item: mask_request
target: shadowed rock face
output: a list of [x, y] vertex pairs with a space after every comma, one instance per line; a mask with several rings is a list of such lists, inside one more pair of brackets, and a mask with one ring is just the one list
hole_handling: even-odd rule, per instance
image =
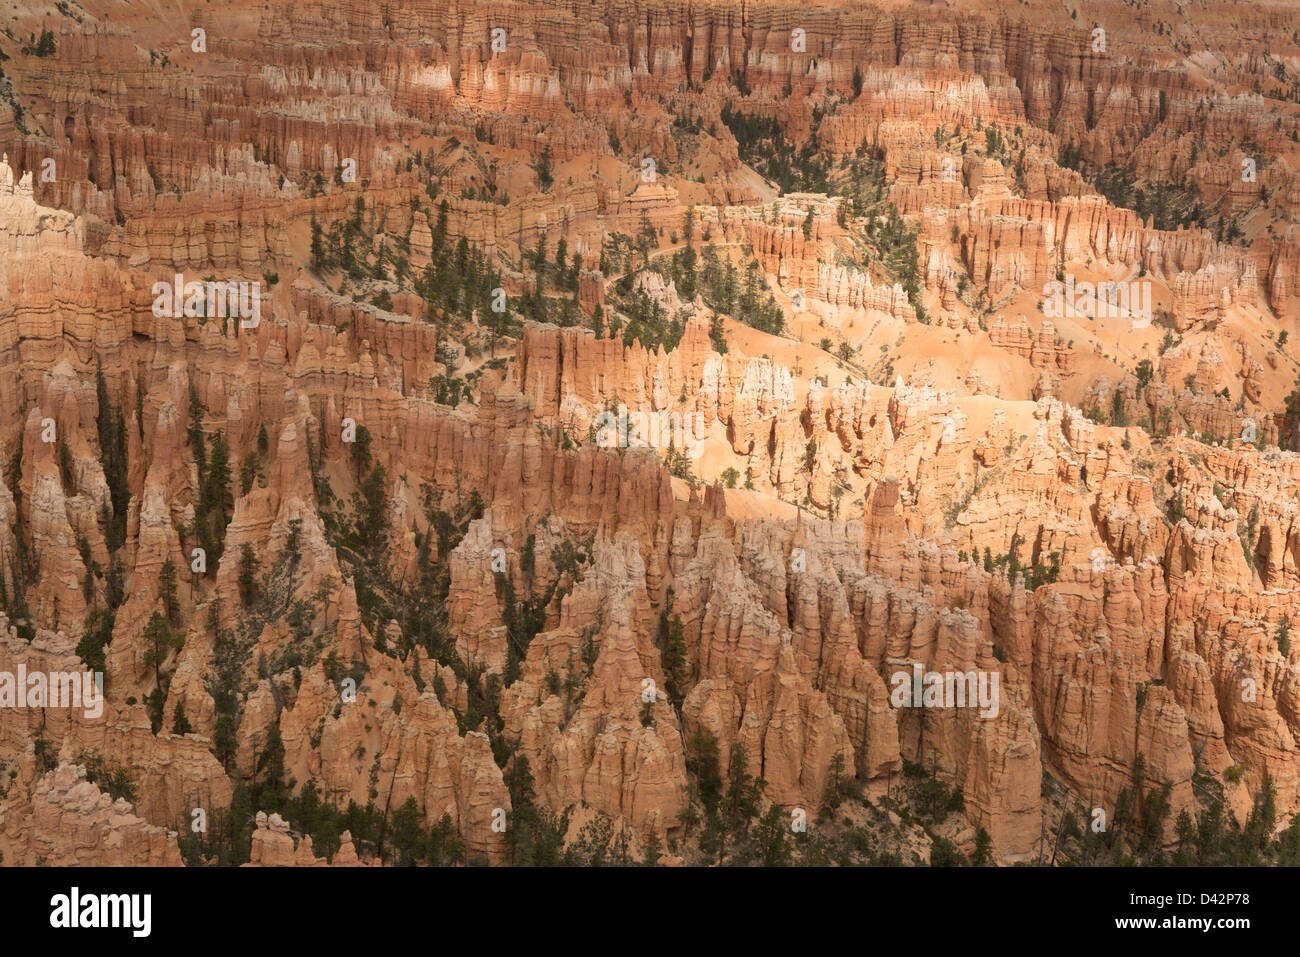
[[[550, 863], [563, 850], [691, 863], [764, 859], [746, 835], [752, 818], [805, 822], [823, 859], [927, 862], [934, 838], [1000, 862], [1153, 860], [1179, 851], [1174, 822], [1220, 803], [1238, 823], [1271, 794], [1281, 828], [1300, 810], [1300, 678], [1289, 629], [1300, 616], [1300, 456], [1295, 406], [1300, 194], [1300, 14], [1285, 8], [1093, 5], [1088, 24], [1058, 6], [627, 2], [576, 5], [306, 2], [176, 5], [164, 14], [92, 0], [58, 9], [24, 5], [0, 47], [0, 403], [0, 563], [0, 851], [6, 864]], [[4, 690], [18, 674], [104, 673], [99, 709]], [[1113, 826], [1099, 845], [1070, 834], [1098, 814]], [[746, 775], [764, 782], [752, 808], [740, 811]]]

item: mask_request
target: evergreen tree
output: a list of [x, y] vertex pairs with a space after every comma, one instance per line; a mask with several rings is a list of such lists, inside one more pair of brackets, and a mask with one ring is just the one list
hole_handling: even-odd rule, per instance
[[852, 793], [851, 785], [845, 778], [845, 759], [843, 753], [838, 752], [832, 757], [828, 770], [829, 779], [826, 785], [823, 800], [823, 808], [828, 811], [838, 810], [846, 797]]
[[193, 728], [186, 716], [182, 703], [178, 701], [174, 710], [172, 732], [176, 735], [181, 735], [188, 734], [193, 732]]
[[554, 264], [557, 276], [563, 281], [567, 270], [567, 242], [565, 238], [561, 237], [557, 244]]
[[214, 523], [215, 557], [219, 558], [224, 548], [225, 531], [234, 502], [231, 487], [231, 475], [228, 451], [223, 433], [219, 430], [213, 440], [210, 464], [207, 479], [207, 501]]
[[311, 267], [313, 271], [319, 273], [323, 271], [327, 263], [323, 230], [314, 213], [311, 217], [311, 233], [310, 256]]
[[930, 866], [934, 867], [949, 866], [964, 866], [968, 863], [951, 841], [945, 838], [937, 837], [933, 842], [931, 850]]
[[154, 668], [156, 684], [161, 685], [162, 681], [161, 666], [173, 649], [179, 648], [181, 643], [174, 634], [165, 617], [159, 612], [155, 611], [147, 623], [144, 633], [146, 647], [145, 664]]
[[238, 583], [241, 601], [245, 608], [250, 607], [256, 599], [258, 592], [256, 576], [261, 565], [249, 543], [241, 544]]
[[697, 731], [688, 743], [686, 762], [687, 770], [695, 776], [699, 798], [708, 813], [712, 814], [717, 811], [722, 797], [723, 785], [720, 769], [719, 748], [717, 739], [701, 731]]
[[718, 354], [726, 354], [728, 350], [725, 334], [725, 326], [721, 315], [715, 314], [710, 321], [709, 336], [714, 349]]
[[136, 383], [136, 415], [139, 437], [144, 439], [144, 414], [145, 396], [143, 378], [137, 378]]
[[1266, 776], [1255, 796], [1250, 814], [1243, 830], [1243, 843], [1251, 863], [1255, 863], [1258, 854], [1266, 850], [1271, 839], [1276, 821], [1276, 787], [1271, 777]]
[[1300, 814], [1293, 816], [1290, 825], [1280, 833], [1277, 843], [1278, 864], [1281, 866], [1292, 867], [1300, 865]]
[[[86, 624], [86, 629], [76, 648], [76, 653], [90, 670], [103, 672], [106, 668], [104, 649], [111, 640], [114, 618], [112, 610], [105, 608], [96, 608], [89, 615]], [[16, 615], [17, 611], [11, 610], [11, 615]]]
[[1178, 846], [1173, 857], [1172, 863], [1176, 866], [1191, 866], [1197, 863], [1196, 854], [1196, 829], [1192, 818], [1187, 809], [1183, 809], [1178, 816], [1175, 827], [1175, 832], [1178, 839]]
[[204, 410], [196, 388], [191, 380], [189, 387], [189, 425], [187, 431], [187, 442], [191, 447], [196, 463], [200, 487], [202, 487], [206, 471], [206, 446], [203, 431], [203, 422]]
[[432, 866], [449, 866], [465, 857], [465, 843], [459, 838], [455, 824], [449, 814], [445, 812], [431, 830], [428, 842], [427, 863]]
[[687, 658], [686, 646], [683, 623], [678, 615], [673, 615], [666, 628], [661, 629], [665, 632], [661, 659], [666, 678], [666, 693], [673, 706], [680, 711], [681, 705], [686, 693], [686, 684], [689, 677], [688, 672], [689, 664]]
[[109, 489], [111, 511], [105, 534], [109, 552], [116, 551], [125, 542], [127, 513], [129, 504], [127, 449], [125, 421], [121, 409], [114, 406], [109, 395], [101, 364], [97, 360], [96, 387], [98, 411], [97, 419], [98, 435], [105, 476]]
[[146, 708], [149, 714], [153, 733], [157, 734], [162, 726], [165, 695], [164, 683], [161, 667], [173, 650], [178, 650], [183, 642], [183, 635], [171, 629], [165, 617], [159, 612], [155, 611], [147, 624], [143, 635], [146, 648], [144, 659], [146, 665], [155, 668], [155, 687], [146, 699]]
[[198, 493], [190, 533], [211, 559], [210, 568], [215, 571], [217, 552], [211, 529], [210, 510], [210, 493], [207, 475], [207, 447], [203, 429], [204, 409], [192, 380], [189, 385], [189, 423], [187, 431], [187, 440], [195, 460], [198, 486]]
[[765, 782], [750, 775], [746, 770], [747, 758], [746, 750], [741, 742], [735, 742], [731, 752], [728, 773], [728, 786], [725, 799], [728, 820], [732, 827], [742, 831], [747, 829], [750, 821], [759, 814], [761, 797]]
[[259, 465], [256, 453], [250, 451], [245, 457], [240, 470], [240, 492], [241, 496], [249, 494], [255, 483]]
[[382, 548], [386, 535], [386, 471], [381, 463], [376, 463], [362, 486], [360, 493], [362, 505], [359, 530], [364, 545], [374, 551]]
[[55, 37], [52, 30], [47, 28], [42, 30], [40, 37], [31, 51], [36, 57], [47, 57], [53, 55], [56, 49]]
[[167, 620], [170, 627], [175, 628], [179, 627], [181, 623], [180, 616], [181, 611], [177, 591], [177, 576], [174, 562], [169, 558], [164, 561], [160, 571], [160, 590]]
[[547, 252], [547, 234], [543, 231], [539, 236], [536, 250], [534, 255], [535, 273], [535, 301], [540, 302], [545, 294], [545, 277], [547, 262], [546, 258]]
[[358, 424], [354, 440], [351, 444], [350, 457], [356, 472], [356, 476], [359, 481], [366, 470], [370, 468], [371, 460], [371, 436], [366, 426]]
[[[289, 784], [285, 781], [285, 754], [279, 722], [277, 720], [269, 729], [266, 745], [257, 759], [254, 780], [255, 793], [254, 798], [258, 808], [273, 812], [278, 812], [285, 808], [290, 788]], [[256, 778], [260, 774], [264, 779], [259, 783]]]
[[[662, 843], [657, 831], [652, 830], [646, 840], [642, 863], [643, 866], [650, 867], [657, 867], [662, 857]], [[1300, 821], [1300, 814], [1296, 817]]]
[[754, 842], [759, 852], [762, 866], [788, 866], [791, 861], [791, 850], [786, 841], [789, 822], [780, 805], [772, 804], [756, 826], [754, 833]]
[[393, 862], [397, 866], [413, 866], [425, 860], [429, 851], [429, 841], [421, 826], [421, 813], [416, 800], [412, 795], [393, 813], [388, 836]]

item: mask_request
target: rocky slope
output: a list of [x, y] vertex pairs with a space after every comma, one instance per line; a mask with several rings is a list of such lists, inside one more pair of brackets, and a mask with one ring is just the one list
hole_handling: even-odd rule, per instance
[[[4, 863], [186, 864], [552, 863], [612, 855], [672, 863], [814, 861], [1178, 861], [1209, 810], [1279, 831], [1300, 811], [1300, 669], [1288, 632], [1300, 609], [1300, 367], [1287, 341], [1300, 313], [1300, 14], [1284, 3], [1231, 8], [871, 3], [610, 2], [557, 4], [180, 3], [162, 13], [104, 0], [20, 4], [0, 40], [0, 394], [16, 415], [0, 424], [0, 674], [103, 672], [100, 707], [0, 701], [0, 854]], [[970, 675], [990, 700], [900, 702], [914, 670]]]

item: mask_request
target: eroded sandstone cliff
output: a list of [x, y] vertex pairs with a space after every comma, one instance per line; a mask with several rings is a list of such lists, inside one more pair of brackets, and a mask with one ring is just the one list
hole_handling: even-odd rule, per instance
[[[1300, 25], [1290, 9], [1211, 11], [1101, 3], [1083, 20], [1036, 2], [1010, 13], [977, 5], [616, 2], [554, 5], [272, 1], [259, 9], [183, 2], [163, 15], [90, 0], [22, 9], [0, 45], [0, 396], [15, 413], [0, 424], [0, 673], [103, 673], [101, 708], [0, 703], [0, 849], [5, 863], [181, 864], [552, 863], [559, 859], [780, 860], [785, 835], [809, 860], [917, 862], [948, 849], [981, 862], [1148, 859], [1183, 851], [1174, 823], [1219, 805], [1238, 824], [1272, 805], [1281, 828], [1300, 810], [1300, 670], [1288, 634], [1300, 607], [1300, 426], [1288, 334], [1296, 323]], [[995, 693], [981, 702], [899, 700], [915, 674], [967, 675]], [[1111, 829], [1099, 845], [1069, 828], [1100, 813]], [[760, 852], [750, 833], [761, 825], [782, 835]]]

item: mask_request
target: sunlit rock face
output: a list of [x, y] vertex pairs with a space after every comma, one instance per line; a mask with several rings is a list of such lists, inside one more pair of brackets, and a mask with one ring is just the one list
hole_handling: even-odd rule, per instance
[[[0, 788], [0, 851], [6, 864], [551, 864], [560, 856], [686, 864], [766, 861], [927, 863], [937, 848], [989, 863], [1038, 862], [1051, 832], [1056, 863], [1180, 860], [1176, 822], [1221, 807], [1237, 823], [1271, 800], [1281, 829], [1300, 811], [1300, 683], [1289, 635], [1300, 608], [1300, 421], [1295, 414], [1300, 124], [1289, 110], [1300, 15], [1278, 8], [1093, 5], [1087, 24], [1059, 6], [637, 2], [578, 5], [298, 2], [175, 5], [163, 12], [92, 0], [62, 11], [23, 7], [0, 43], [0, 400], [14, 413], [0, 419]], [[237, 837], [220, 844], [193, 823], [234, 818]], [[1098, 850], [1067, 826], [1114, 825]], [[758, 821], [782, 840], [758, 848]]]

